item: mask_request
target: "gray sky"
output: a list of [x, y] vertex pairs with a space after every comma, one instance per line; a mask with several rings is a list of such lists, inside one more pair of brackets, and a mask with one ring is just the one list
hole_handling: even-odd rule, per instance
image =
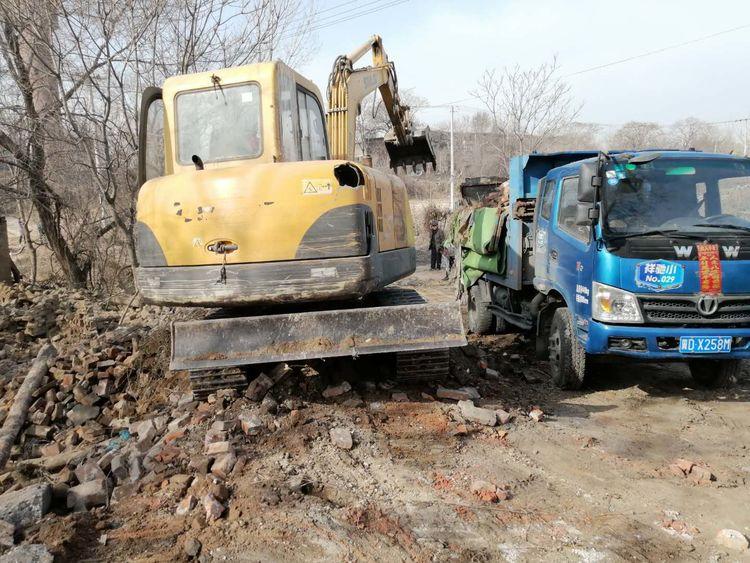
[[[401, 88], [411, 88], [435, 105], [471, 97], [469, 93], [485, 69], [516, 65], [531, 67], [558, 56], [562, 76], [744, 25], [750, 25], [750, 0], [632, 0], [620, 3], [591, 0], [361, 0], [328, 10], [346, 0], [317, 0], [317, 26], [328, 26], [315, 32], [319, 50], [300, 71], [324, 89], [335, 55], [348, 52], [374, 33], [381, 35], [390, 58], [395, 61]], [[709, 121], [721, 121], [750, 116], [750, 27], [592, 72], [567, 77], [576, 99], [584, 105], [579, 120], [615, 125], [631, 120], [645, 120], [668, 124], [690, 115]], [[419, 114], [429, 123], [446, 122], [448, 109], [432, 109]], [[469, 112], [481, 106], [477, 100], [464, 100], [460, 111]], [[348, 21], [336, 21], [371, 10], [375, 11]]]

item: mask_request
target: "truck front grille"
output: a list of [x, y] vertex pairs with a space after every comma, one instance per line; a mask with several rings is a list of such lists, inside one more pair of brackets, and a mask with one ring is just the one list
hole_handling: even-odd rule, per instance
[[738, 296], [716, 296], [718, 303], [718, 308], [713, 314], [707, 315], [700, 312], [699, 305], [700, 295], [690, 296], [670, 296], [641, 295], [639, 298], [645, 323], [650, 324], [686, 326], [741, 326], [750, 325], [750, 296], [746, 295]]

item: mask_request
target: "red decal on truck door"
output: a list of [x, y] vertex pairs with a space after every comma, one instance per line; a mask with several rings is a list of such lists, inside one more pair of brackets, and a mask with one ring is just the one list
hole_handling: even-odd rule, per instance
[[722, 270], [718, 244], [696, 244], [699, 266], [699, 274], [702, 293], [715, 294], [721, 293], [722, 289]]

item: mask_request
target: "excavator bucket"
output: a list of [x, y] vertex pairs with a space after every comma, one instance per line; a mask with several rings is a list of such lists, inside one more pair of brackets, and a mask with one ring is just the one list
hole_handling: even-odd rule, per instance
[[413, 131], [410, 144], [403, 144], [399, 143], [395, 135], [389, 134], [384, 139], [385, 144], [390, 160], [390, 167], [396, 171], [399, 167], [406, 167], [410, 166], [415, 169], [420, 166], [426, 170], [427, 164], [431, 164], [434, 171], [436, 164], [436, 158], [431, 144], [429, 128], [424, 128], [426, 129]]
[[318, 358], [400, 352], [428, 351], [466, 345], [459, 302], [426, 302], [418, 296], [404, 300], [402, 294], [393, 299], [394, 292], [385, 290], [386, 300], [375, 303], [361, 304], [357, 307], [332, 310], [313, 310], [272, 315], [243, 316], [239, 313], [229, 312], [232, 316], [199, 320], [174, 322], [172, 326], [172, 351], [170, 368], [174, 370], [215, 370], [253, 364], [304, 360]]

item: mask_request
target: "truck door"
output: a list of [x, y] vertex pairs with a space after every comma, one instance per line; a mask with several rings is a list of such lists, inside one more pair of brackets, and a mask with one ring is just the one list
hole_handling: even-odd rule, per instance
[[550, 259], [548, 242], [550, 221], [553, 209], [556, 179], [547, 179], [540, 187], [540, 204], [536, 219], [536, 225], [534, 243], [534, 282], [536, 286], [542, 288], [549, 285], [549, 269]]
[[590, 314], [590, 292], [592, 276], [591, 227], [576, 224], [577, 197], [579, 179], [577, 175], [562, 178], [554, 223], [548, 238], [550, 265], [550, 277], [554, 285], [561, 288], [576, 319], [577, 325], [581, 328]]

